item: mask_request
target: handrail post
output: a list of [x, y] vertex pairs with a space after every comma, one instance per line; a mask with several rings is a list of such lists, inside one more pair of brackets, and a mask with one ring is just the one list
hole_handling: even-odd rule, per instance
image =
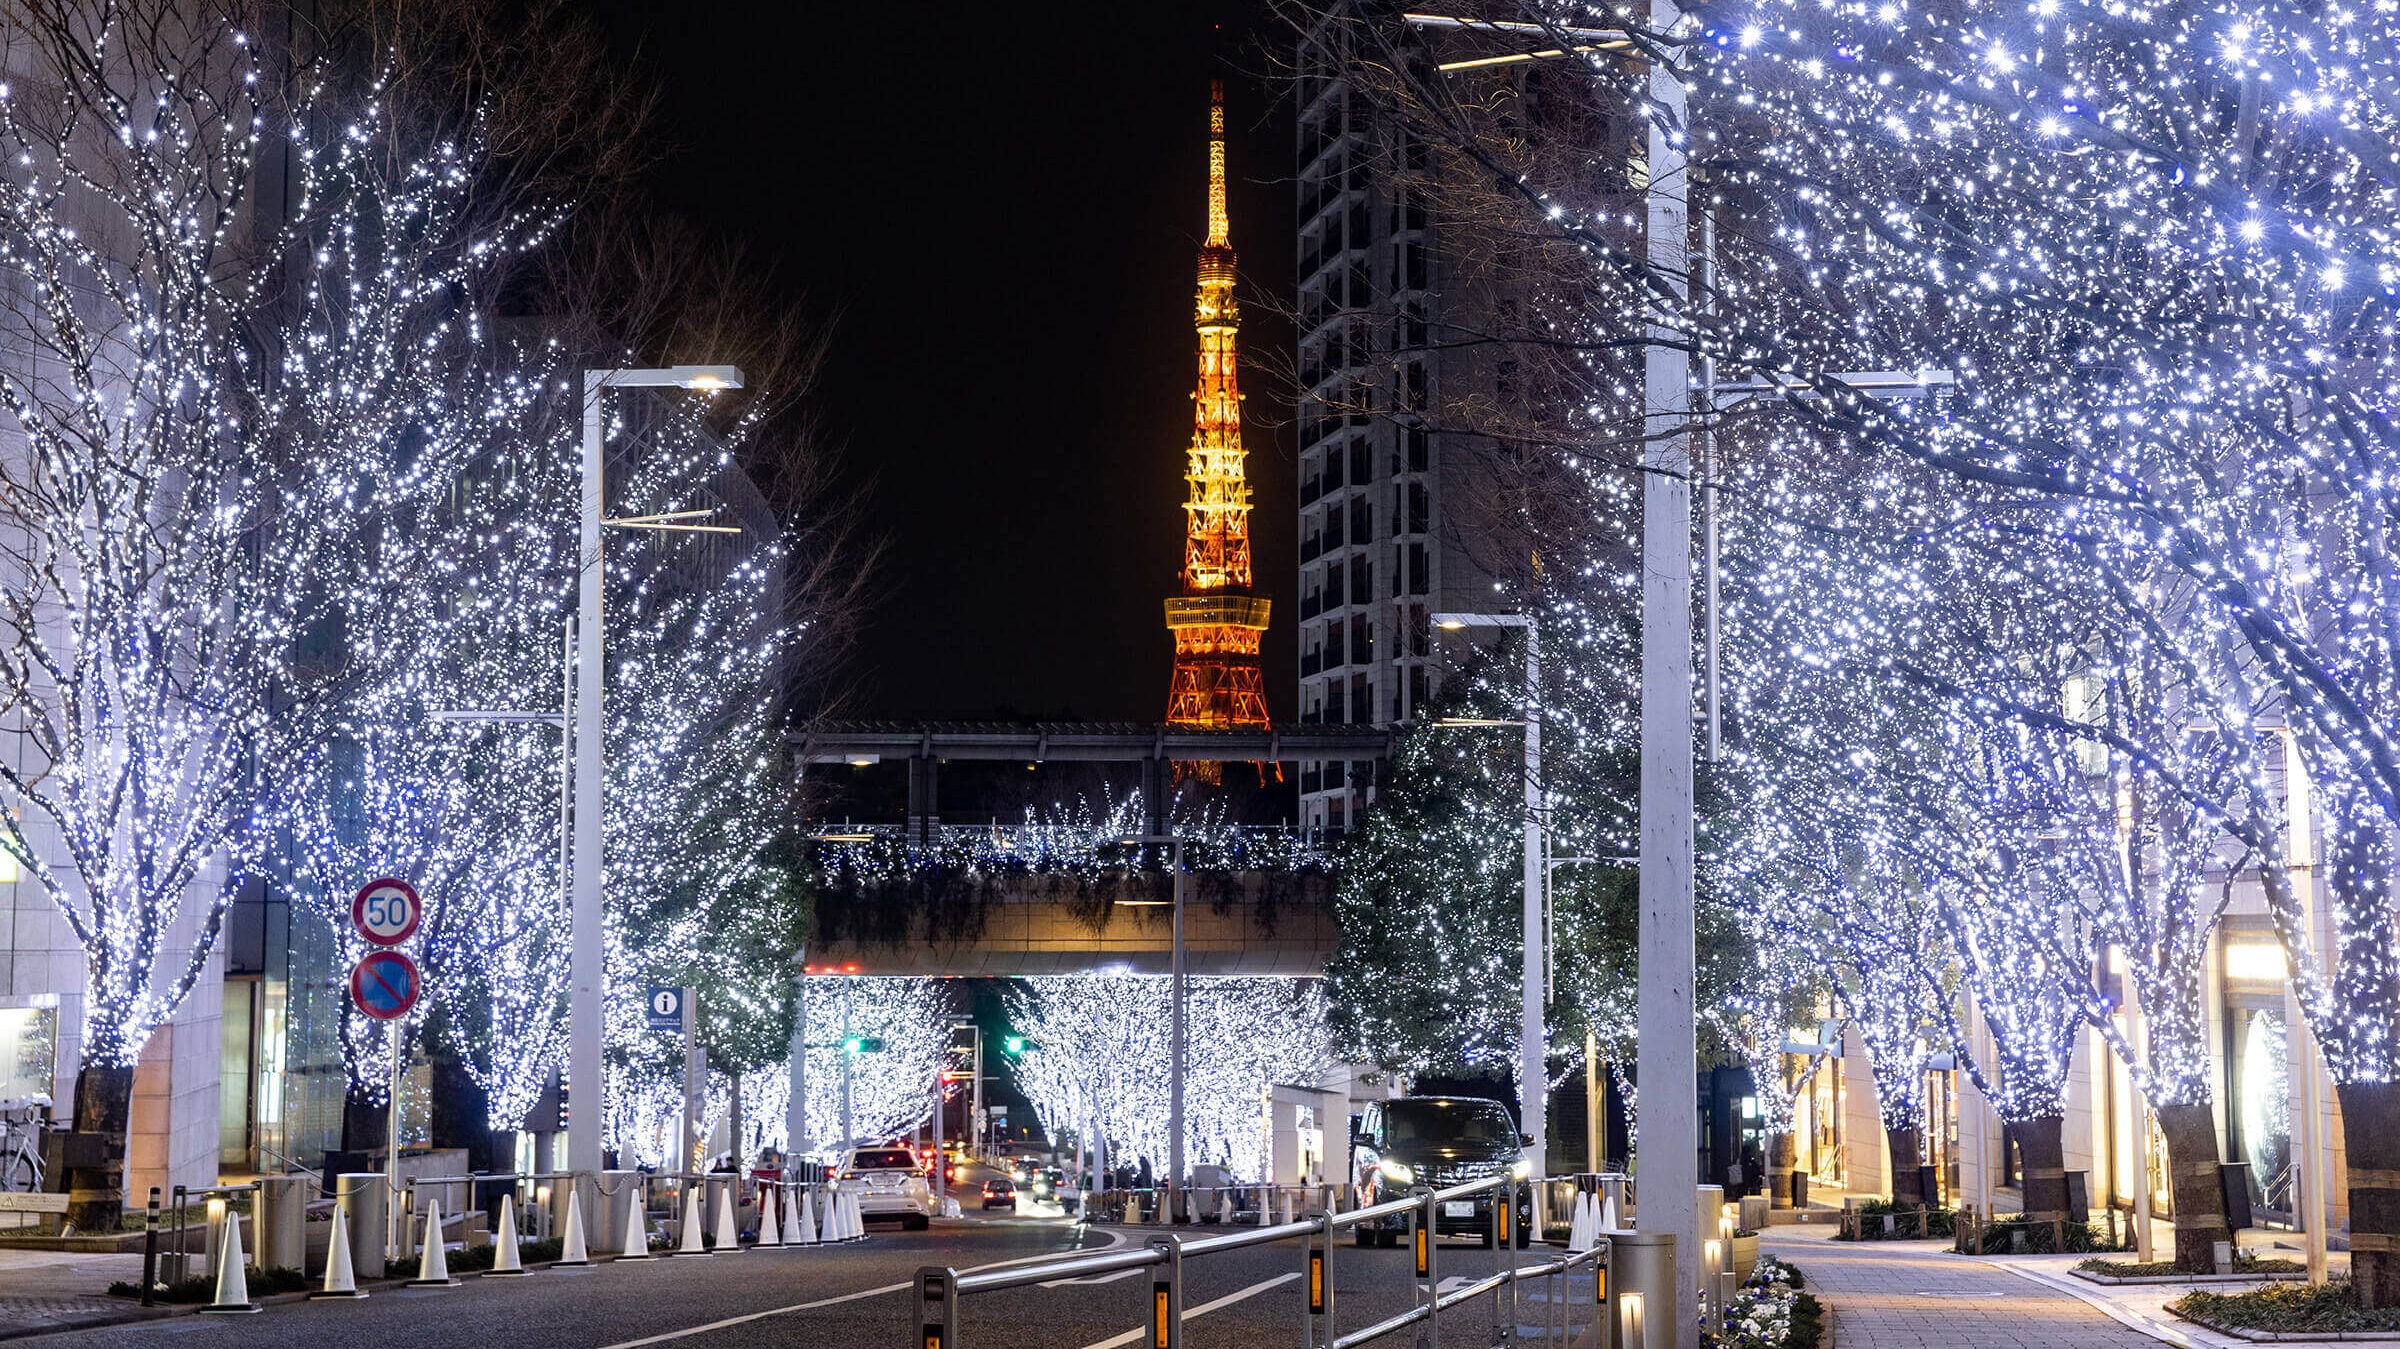
[[923, 1349], [959, 1349], [958, 1298], [956, 1294], [956, 1272], [953, 1267], [920, 1267], [916, 1280], [916, 1290]]
[[[1506, 1284], [1506, 1315], [1499, 1328], [1499, 1338], [1504, 1341], [1516, 1338], [1518, 1319], [1518, 1302], [1516, 1245], [1514, 1228], [1517, 1220], [1515, 1201], [1517, 1182], [1513, 1177], [1504, 1183], [1496, 1197], [1495, 1225], [1498, 1236], [1495, 1265], [1496, 1269], [1504, 1262], [1510, 1274]], [[1498, 1290], [1495, 1290], [1495, 1312], [1499, 1311]]]
[[1423, 1340], [1427, 1349], [1439, 1349], [1439, 1285], [1437, 1248], [1436, 1205], [1433, 1191], [1421, 1186], [1415, 1191], [1417, 1201], [1413, 1216], [1412, 1235], [1416, 1274], [1425, 1298], [1422, 1304], [1427, 1310]]
[[1334, 1340], [1334, 1289], [1330, 1267], [1330, 1255], [1334, 1240], [1333, 1216], [1329, 1207], [1316, 1216], [1317, 1229], [1304, 1244], [1305, 1278], [1307, 1285], [1307, 1323], [1311, 1332], [1305, 1339], [1311, 1349], [1322, 1349]]
[[[1151, 1244], [1163, 1256], [1154, 1275], [1151, 1302], [1151, 1349], [1181, 1349], [1181, 1332], [1183, 1293], [1181, 1273], [1182, 1259], [1182, 1238], [1176, 1234], [1170, 1233], [1153, 1239]], [[1175, 1193], [1176, 1202], [1180, 1202], [1181, 1191]]]

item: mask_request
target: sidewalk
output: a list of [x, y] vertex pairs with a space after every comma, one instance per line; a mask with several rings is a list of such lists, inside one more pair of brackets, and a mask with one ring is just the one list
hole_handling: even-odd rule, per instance
[[111, 1297], [105, 1292], [109, 1283], [121, 1280], [139, 1283], [142, 1256], [77, 1252], [0, 1250], [0, 1338], [9, 1338], [122, 1318], [137, 1307], [133, 1299]]
[[2065, 1291], [2026, 1279], [1994, 1262], [1949, 1254], [1943, 1241], [1851, 1243], [1830, 1241], [1831, 1229], [1811, 1224], [1772, 1227], [1763, 1237], [1761, 1250], [1802, 1269], [1809, 1290], [1834, 1309], [1834, 1340], [1839, 1349], [2147, 1349], [2157, 1341]]

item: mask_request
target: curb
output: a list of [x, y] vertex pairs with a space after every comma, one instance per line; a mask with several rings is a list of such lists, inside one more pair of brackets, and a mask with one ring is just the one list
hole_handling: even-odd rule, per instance
[[2094, 1284], [2108, 1286], [2162, 1285], [2211, 1286], [2225, 1285], [2248, 1286], [2261, 1283], [2305, 1281], [2306, 1271], [2257, 1273], [2251, 1274], [2124, 1276], [2108, 1276], [2070, 1269], [2069, 1276]]

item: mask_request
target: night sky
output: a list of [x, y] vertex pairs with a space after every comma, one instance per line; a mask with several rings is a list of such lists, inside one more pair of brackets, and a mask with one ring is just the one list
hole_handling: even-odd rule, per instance
[[1227, 77], [1232, 238], [1242, 268], [1244, 386], [1258, 584], [1276, 603], [1265, 654], [1270, 704], [1278, 721], [1293, 717], [1294, 465], [1285, 380], [1293, 242], [1289, 98], [1274, 77], [1275, 27], [1255, 6], [1166, 2], [1024, 8], [843, 6], [721, 3], [704, 11], [609, 0], [593, 11], [666, 84], [657, 130], [677, 147], [648, 187], [660, 208], [737, 239], [780, 274], [759, 302], [797, 304], [831, 323], [831, 351], [818, 402], [849, 488], [865, 494], [867, 529], [887, 542], [875, 597], [833, 711], [854, 718], [1032, 716], [1157, 722], [1164, 710], [1170, 646], [1159, 603], [1178, 584], [1184, 453], [1192, 431], [1194, 253], [1205, 230], [1206, 99], [1212, 73]]

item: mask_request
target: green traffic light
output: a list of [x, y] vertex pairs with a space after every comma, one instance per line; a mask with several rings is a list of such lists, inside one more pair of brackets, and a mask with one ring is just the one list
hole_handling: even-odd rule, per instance
[[1026, 1040], [1020, 1036], [1010, 1036], [1005, 1038], [1004, 1045], [1006, 1052], [1013, 1055], [1022, 1053], [1026, 1046]]

